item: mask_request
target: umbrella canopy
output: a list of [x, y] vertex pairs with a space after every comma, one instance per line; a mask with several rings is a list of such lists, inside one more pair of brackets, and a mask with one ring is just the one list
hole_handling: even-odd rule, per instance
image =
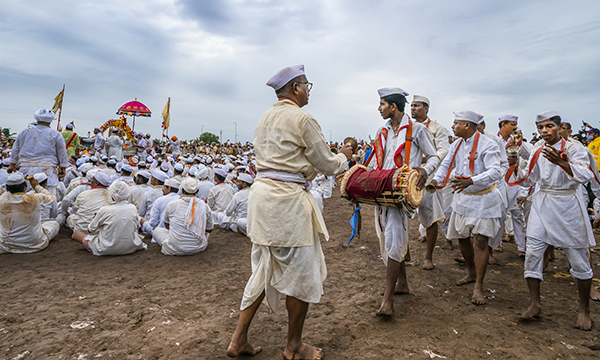
[[131, 116], [138, 117], [150, 117], [151, 113], [150, 109], [145, 105], [137, 100], [137, 97], [136, 100], [128, 102], [120, 107], [116, 114], [121, 115]]

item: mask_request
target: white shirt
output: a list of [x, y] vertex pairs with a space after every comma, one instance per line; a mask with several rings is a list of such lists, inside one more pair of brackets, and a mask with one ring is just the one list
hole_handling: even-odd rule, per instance
[[139, 210], [141, 201], [144, 194], [148, 191], [152, 189], [152, 186], [145, 184], [139, 184], [132, 187], [131, 190], [129, 198], [129, 202], [134, 205], [135, 205], [139, 212]]
[[74, 231], [82, 231], [87, 232], [88, 226], [96, 214], [102, 206], [109, 205], [112, 200], [111, 199], [107, 189], [100, 187], [99, 187], [84, 191], [78, 195], [74, 202], [72, 204], [73, 213], [67, 219], [67, 225]]
[[149, 223], [153, 230], [158, 227], [164, 228], [164, 223], [162, 217], [164, 213], [165, 208], [170, 202], [178, 199], [179, 195], [171, 192], [156, 199], [152, 208], [150, 212]]
[[226, 183], [221, 183], [216, 185], [210, 189], [209, 194], [207, 198], [207, 203], [213, 212], [223, 212], [227, 207], [229, 203], [233, 197], [235, 193], [234, 189]]
[[140, 159], [145, 161], [146, 156], [147, 158], [147, 153], [146, 149], [147, 145], [147, 141], [144, 138], [140, 138], [142, 139], [138, 140], [137, 145], [143, 147], [143, 149], [137, 148], [137, 154]]
[[88, 184], [90, 183], [83, 183], [73, 189], [67, 194], [64, 197], [61, 203], [62, 214], [66, 214], [68, 210], [68, 209], [76, 199], [78, 195], [87, 190], [91, 190], [91, 185]]
[[139, 210], [139, 216], [145, 218], [149, 218], [150, 216], [151, 210], [155, 202], [159, 197], [163, 196], [163, 185], [158, 185], [153, 187], [149, 190], [144, 193], [140, 201]]
[[125, 200], [120, 202], [102, 207], [86, 229], [93, 235], [89, 241], [89, 246], [95, 256], [107, 255], [120, 255], [129, 254], [141, 249], [146, 249], [147, 245], [143, 243], [137, 232], [139, 218], [135, 206]]
[[207, 180], [202, 180], [204, 181], [198, 181], [198, 191], [196, 195], [199, 199], [205, 200], [207, 199], [210, 191], [215, 185], [211, 182]]
[[119, 161], [123, 158], [122, 151], [124, 142], [122, 138], [117, 135], [111, 135], [106, 142], [108, 147], [108, 157], [115, 155]]
[[242, 190], [234, 194], [225, 211], [226, 215], [232, 217], [232, 223], [236, 219], [247, 218], [248, 211], [247, 209], [248, 197], [250, 193], [250, 187]]
[[[41, 125], [31, 124], [18, 134], [12, 149], [11, 158], [11, 163], [19, 163], [20, 166], [27, 167], [41, 167], [56, 166], [65, 167], [69, 166], [67, 157], [66, 146], [62, 134], [52, 128]], [[54, 186], [57, 184], [50, 184], [49, 185]]]
[[[164, 214], [164, 222], [169, 224], [169, 235], [163, 242], [162, 249], [162, 253], [168, 255], [187, 255], [197, 253], [205, 250], [207, 246], [207, 237], [206, 233], [201, 234], [200, 238], [188, 230], [185, 224], [185, 215], [190, 202], [194, 198], [189, 196], [181, 196], [183, 197], [169, 203], [166, 208]], [[206, 213], [206, 223], [205, 230], [209, 230], [213, 229], [213, 217], [209, 208], [204, 202], [198, 201], [199, 206], [203, 206]]]
[[[469, 195], [464, 192], [478, 192], [496, 184], [503, 174], [500, 165], [500, 152], [497, 142], [481, 133], [476, 151], [474, 165], [474, 175], [469, 169], [470, 155], [477, 132], [467, 140], [457, 140], [452, 143], [448, 154], [442, 162], [434, 177], [438, 185], [442, 185], [450, 166], [454, 169], [455, 176], [470, 176], [473, 183], [462, 192], [453, 194], [452, 210], [465, 217], [482, 218], [498, 218], [502, 217], [501, 195], [498, 189], [482, 195]], [[456, 155], [453, 164], [451, 164], [452, 158], [456, 151]]]

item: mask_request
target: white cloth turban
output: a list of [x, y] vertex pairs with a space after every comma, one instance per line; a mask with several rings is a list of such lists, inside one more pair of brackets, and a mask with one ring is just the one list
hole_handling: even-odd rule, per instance
[[185, 191], [190, 194], [194, 194], [197, 192], [198, 188], [198, 182], [195, 178], [187, 177], [181, 184], [181, 188]]
[[114, 202], [119, 202], [127, 200], [130, 194], [130, 187], [124, 181], [118, 180], [112, 183], [109, 188], [109, 193]]
[[94, 177], [101, 185], [105, 186], [109, 186], [111, 182], [110, 178], [104, 171], [100, 170], [98, 170], [94, 176]]
[[38, 121], [46, 123], [51, 123], [54, 119], [55, 115], [51, 110], [47, 109], [38, 109], [34, 114], [34, 118]]

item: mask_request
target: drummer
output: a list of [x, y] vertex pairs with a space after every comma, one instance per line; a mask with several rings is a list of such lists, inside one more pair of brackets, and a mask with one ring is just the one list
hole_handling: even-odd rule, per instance
[[[438, 234], [438, 222], [445, 234], [447, 226], [446, 218], [449, 218], [451, 212], [452, 190], [449, 186], [432, 193], [425, 192], [422, 202], [418, 210], [418, 220], [422, 227], [426, 229], [425, 237], [426, 239], [426, 251], [425, 258], [422, 268], [425, 270], [432, 270], [434, 267], [432, 257]], [[427, 97], [419, 95], [414, 95], [411, 107], [411, 115], [415, 121], [424, 125], [427, 129], [437, 150], [437, 154], [441, 162], [448, 153], [449, 149], [448, 133], [447, 129], [436, 121], [429, 118], [428, 114], [430, 102]], [[452, 242], [448, 241], [445, 248], [452, 249]], [[433, 179], [431, 175], [429, 181]]]
[[[417, 186], [420, 190], [424, 187], [428, 176], [434, 172], [439, 163], [437, 152], [426, 127], [422, 124], [412, 122], [405, 112], [406, 98], [409, 94], [404, 90], [399, 88], [383, 88], [378, 90], [380, 101], [378, 110], [383, 118], [387, 120], [384, 126], [378, 130], [371, 159], [368, 165], [368, 169], [387, 170], [405, 166], [418, 171], [419, 175]], [[381, 306], [376, 315], [390, 317], [393, 313], [393, 302], [395, 293], [408, 293], [408, 287], [405, 269], [405, 257], [408, 251], [408, 231], [409, 219], [406, 213], [395, 207], [388, 207], [376, 206], [376, 228], [380, 243], [382, 258], [387, 267], [386, 289], [383, 298]], [[422, 158], [427, 159], [423, 164]]]
[[[447, 238], [459, 240], [461, 252], [467, 264], [468, 274], [463, 278], [457, 281], [457, 286], [475, 282], [474, 290], [471, 302], [477, 305], [485, 305], [485, 299], [483, 295], [483, 282], [490, 252], [488, 246], [488, 240], [496, 235], [501, 227], [500, 220], [502, 216], [503, 206], [501, 195], [495, 184], [503, 176], [500, 164], [500, 150], [498, 144], [493, 140], [477, 131], [477, 124], [483, 122], [483, 116], [472, 111], [456, 112], [452, 128], [455, 134], [459, 139], [451, 144], [449, 153], [442, 162], [431, 183], [432, 185], [447, 186], [453, 169], [455, 176], [450, 182], [455, 193], [452, 204], [452, 213], [449, 220]], [[474, 244], [471, 240], [472, 235]]]

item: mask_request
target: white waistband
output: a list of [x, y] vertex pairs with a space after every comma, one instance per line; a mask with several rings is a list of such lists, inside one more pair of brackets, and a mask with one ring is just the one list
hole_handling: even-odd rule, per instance
[[555, 189], [543, 188], [538, 189], [542, 192], [554, 195], [568, 196], [575, 195], [577, 190], [575, 189]]
[[296, 183], [302, 185], [304, 189], [310, 187], [310, 183], [306, 179], [304, 175], [300, 173], [292, 173], [280, 170], [259, 170], [256, 176], [256, 180], [261, 178], [284, 182], [292, 183]]

